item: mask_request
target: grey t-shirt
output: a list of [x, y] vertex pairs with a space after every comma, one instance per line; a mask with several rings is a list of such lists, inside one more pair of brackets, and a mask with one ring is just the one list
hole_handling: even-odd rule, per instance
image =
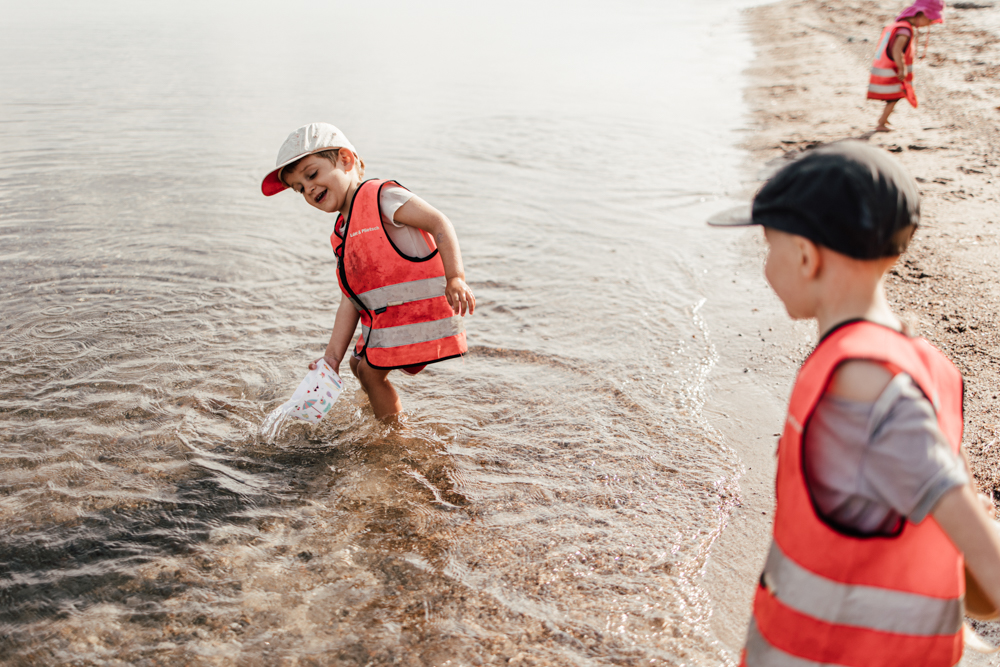
[[807, 484], [821, 516], [838, 526], [864, 534], [890, 534], [895, 532], [904, 518], [919, 524], [948, 490], [969, 482], [963, 459], [954, 453], [940, 430], [932, 406], [909, 376], [901, 373], [894, 378], [874, 403], [857, 402], [829, 395], [821, 399], [809, 423], [804, 444], [804, 465]]

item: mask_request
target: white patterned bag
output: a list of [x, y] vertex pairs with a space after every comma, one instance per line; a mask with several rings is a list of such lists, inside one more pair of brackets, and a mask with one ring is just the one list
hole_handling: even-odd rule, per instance
[[262, 425], [262, 431], [266, 434], [272, 434], [286, 417], [293, 417], [314, 424], [318, 423], [328, 412], [343, 390], [343, 381], [325, 360], [319, 360], [316, 369], [309, 372], [289, 400], [271, 412]]

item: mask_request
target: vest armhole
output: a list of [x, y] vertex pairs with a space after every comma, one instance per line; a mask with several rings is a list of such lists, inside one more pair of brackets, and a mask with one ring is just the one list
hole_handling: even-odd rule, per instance
[[[835, 532], [846, 537], [865, 540], [872, 539], [894, 539], [900, 536], [908, 521], [903, 516], [894, 532], [884, 534], [880, 533], [868, 534], [842, 525], [823, 515], [817, 504], [806, 473], [806, 464], [805, 447], [810, 423], [821, 400], [825, 396], [834, 377], [841, 366], [848, 361], [869, 361], [883, 366], [895, 376], [902, 371], [893, 364], [873, 359], [858, 358], [842, 359], [836, 366], [831, 369], [823, 390], [810, 411], [802, 420], [802, 429], [799, 438], [799, 462], [801, 479], [810, 502], [810, 508], [817, 520]], [[823, 341], [836, 331], [846, 326], [860, 322], [868, 322], [863, 319], [856, 319], [840, 324], [824, 335], [814, 352], [819, 348]]]
[[[885, 52], [885, 57], [892, 62], [892, 50], [898, 31], [904, 26], [895, 26], [892, 30], [887, 41]], [[910, 33], [909, 40], [903, 50], [904, 60], [907, 52], [912, 45], [916, 35], [916, 29], [911, 26], [907, 28], [912, 32]]]
[[[387, 180], [380, 183], [376, 197], [376, 201], [379, 223], [386, 239], [395, 252], [402, 258], [408, 261], [416, 263], [424, 262], [433, 259], [438, 253], [438, 248], [435, 246], [431, 252], [425, 257], [420, 258], [407, 255], [401, 251], [397, 245], [393, 241], [391, 236], [386, 229], [384, 220], [385, 216], [382, 209], [381, 194], [382, 190], [385, 186], [390, 184], [407, 189], [395, 180]], [[424, 230], [418, 230], [426, 234]]]
[[813, 415], [811, 412], [804, 424], [799, 445], [800, 449], [799, 457], [801, 468], [800, 472], [812, 512], [817, 520], [835, 532], [843, 536], [861, 540], [880, 539], [895, 539], [900, 537], [908, 521], [905, 517], [901, 517], [895, 530], [890, 533], [865, 533], [840, 524], [833, 520], [823, 515], [819, 509], [812, 490], [809, 484], [809, 479], [806, 474], [805, 447], [809, 424]]

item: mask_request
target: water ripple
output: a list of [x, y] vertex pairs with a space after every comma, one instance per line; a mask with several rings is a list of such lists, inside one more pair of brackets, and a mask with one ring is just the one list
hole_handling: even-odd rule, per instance
[[[674, 117], [624, 85], [639, 62], [662, 63], [724, 3], [556, 11], [539, 3], [496, 15], [468, 2], [449, 5], [449, 21], [491, 29], [469, 33], [402, 2], [388, 14], [361, 4], [338, 6], [338, 59], [366, 55], [368, 67], [338, 67], [337, 87], [371, 102], [356, 108], [317, 98], [314, 78], [273, 57], [297, 49], [281, 35], [323, 44], [332, 14], [325, 4], [309, 23], [247, 5], [239, 12], [158, 5], [88, 4], [15, 3], [0, 28], [0, 83], [10, 103], [0, 108], [0, 299], [0, 441], [0, 661], [15, 664], [264, 664], [371, 665], [510, 662], [575, 666], [686, 664], [694, 667], [732, 662], [712, 637], [700, 574], [735, 496], [736, 461], [701, 416], [704, 382], [716, 355], [698, 311], [698, 280], [688, 262], [695, 236], [684, 211], [730, 171], [720, 162], [719, 103]], [[366, 396], [344, 365], [345, 392], [321, 424], [286, 423], [269, 438], [259, 432], [265, 415], [284, 400], [326, 345], [339, 302], [329, 237], [333, 221], [292, 196], [260, 197], [259, 174], [272, 162], [280, 107], [330, 110], [363, 150], [372, 176], [397, 177], [454, 221], [480, 308], [468, 322], [470, 354], [396, 381], [407, 411], [401, 427], [375, 421]], [[724, 55], [737, 32], [721, 22], [708, 41]], [[390, 43], [412, 55], [403, 71], [372, 43]], [[678, 68], [635, 89], [675, 89]], [[700, 73], [695, 90], [677, 99], [709, 99]]]
[[78, 333], [82, 327], [78, 322], [67, 321], [57, 322], [45, 322], [31, 326], [28, 330], [28, 334], [36, 338], [45, 339], [56, 339], [63, 338]]

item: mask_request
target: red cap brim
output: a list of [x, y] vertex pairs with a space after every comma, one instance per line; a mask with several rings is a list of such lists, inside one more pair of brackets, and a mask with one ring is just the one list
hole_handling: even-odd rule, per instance
[[280, 168], [278, 168], [269, 173], [263, 180], [261, 184], [261, 191], [266, 196], [272, 196], [288, 188], [284, 183], [282, 183], [278, 176]]

